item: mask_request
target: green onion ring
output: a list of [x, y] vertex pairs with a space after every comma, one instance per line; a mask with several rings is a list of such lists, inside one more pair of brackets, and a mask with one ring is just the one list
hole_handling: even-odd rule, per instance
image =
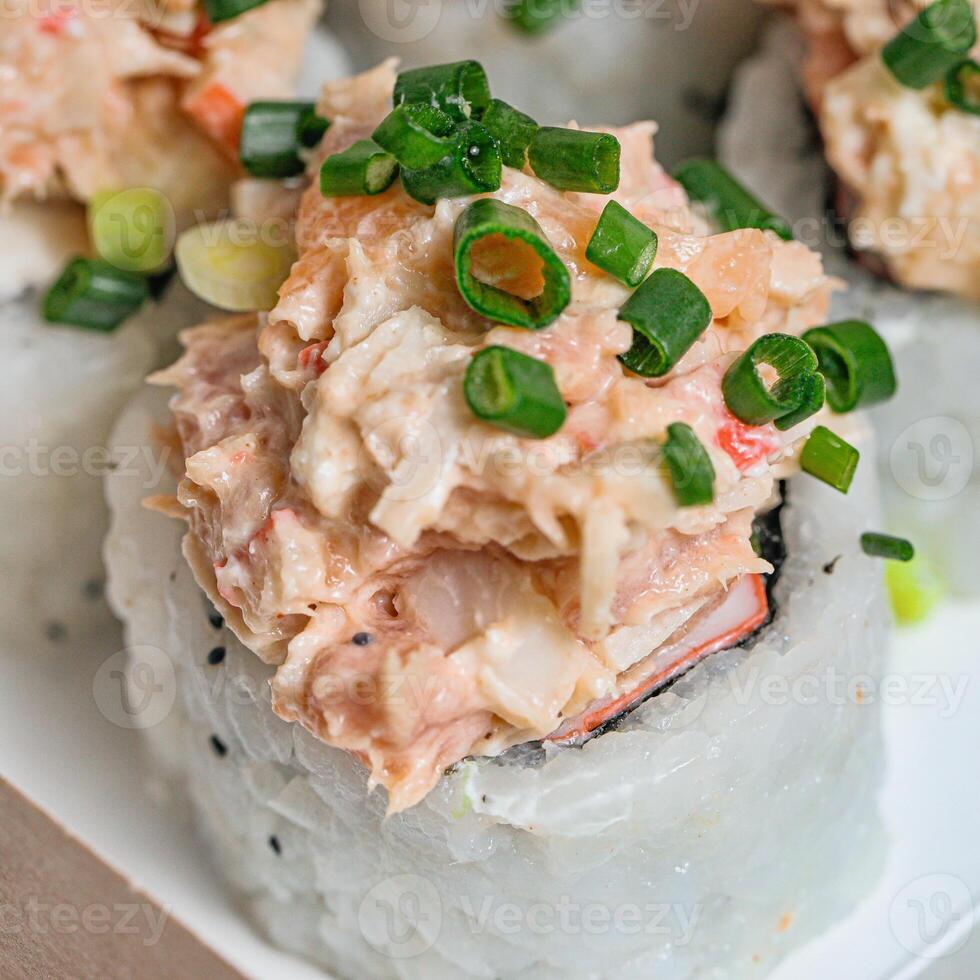
[[69, 262], [59, 278], [47, 292], [43, 305], [43, 317], [50, 323], [71, 325], [102, 332], [112, 332], [126, 319], [138, 311], [149, 296], [146, 280], [141, 276], [118, 268], [105, 261], [76, 257]]
[[553, 370], [548, 364], [507, 347], [491, 345], [477, 353], [467, 368], [464, 380], [464, 396], [471, 410], [476, 417], [496, 427], [524, 437], [546, 438], [559, 430], [566, 419], [566, 406], [556, 383]]
[[[798, 338], [774, 332], [759, 338], [728, 368], [722, 383], [723, 395], [729, 411], [745, 424], [762, 425], [797, 412], [812, 393], [804, 378], [816, 371], [818, 363], [816, 355], [807, 343]], [[769, 388], [757, 369], [760, 364], [768, 364], [776, 373], [779, 379]]]
[[938, 0], [923, 10], [882, 48], [881, 57], [886, 67], [900, 84], [913, 89], [922, 89], [939, 80], [962, 61], [977, 42], [977, 32], [973, 9], [968, 0]]
[[860, 456], [858, 450], [824, 426], [817, 426], [810, 435], [800, 455], [800, 466], [803, 471], [826, 483], [840, 492], [846, 494], [852, 482]]
[[708, 453], [690, 426], [685, 423], [674, 423], [667, 426], [668, 437], [662, 448], [663, 458], [678, 505], [683, 507], [710, 504], [714, 499], [714, 488], [715, 472]]
[[415, 103], [398, 106], [381, 122], [372, 135], [374, 142], [393, 155], [403, 168], [418, 169], [430, 167], [437, 163], [452, 151], [453, 142], [449, 137], [455, 127], [454, 120], [441, 110], [428, 105]]
[[586, 249], [586, 258], [599, 268], [631, 287], [636, 287], [643, 281], [654, 261], [658, 246], [657, 234], [641, 222], [617, 202], [611, 200], [605, 206]]
[[90, 236], [98, 256], [115, 267], [125, 271], [146, 274], [159, 271], [166, 267], [171, 257], [176, 237], [176, 216], [170, 201], [157, 189], [146, 187], [132, 187], [118, 192], [110, 191], [97, 193], [89, 203], [87, 217]]
[[539, 127], [535, 120], [499, 99], [493, 99], [485, 111], [481, 121], [499, 145], [504, 165], [517, 169], [523, 169], [527, 160], [527, 149]]
[[802, 339], [812, 347], [818, 358], [818, 369], [825, 377], [827, 384], [827, 403], [835, 413], [847, 413], [859, 407], [878, 403], [893, 397], [897, 387], [892, 359], [887, 346], [878, 333], [866, 322], [850, 320], [810, 329], [804, 333]]
[[315, 113], [315, 105], [310, 102], [288, 102], [256, 101], [247, 106], [244, 114], [239, 145], [239, 156], [244, 169], [252, 176], [265, 179], [281, 179], [299, 175], [306, 169], [299, 150], [317, 145], [329, 124]]
[[911, 561], [915, 554], [915, 549], [911, 542], [903, 538], [876, 532], [866, 532], [861, 535], [860, 542], [862, 550], [866, 555], [904, 562]]
[[411, 103], [425, 104], [440, 109], [458, 121], [480, 118], [490, 102], [490, 90], [486, 74], [479, 62], [471, 60], [457, 62], [414, 69], [399, 74], [394, 89], [394, 106]]
[[722, 231], [732, 231], [745, 228], [755, 228], [772, 231], [785, 240], [792, 240], [793, 236], [791, 228], [785, 220], [770, 211], [717, 162], [708, 159], [696, 158], [682, 163], [673, 173], [674, 178], [683, 186], [689, 198], [704, 205]]
[[276, 243], [251, 222], [238, 219], [226, 219], [212, 223], [193, 226], [182, 233], [177, 243], [175, 255], [182, 280], [188, 289], [201, 299], [221, 309], [238, 312], [271, 310], [277, 304], [279, 289], [288, 277], [297, 254], [291, 235], [285, 235]]
[[[529, 329], [540, 329], [555, 321], [571, 300], [571, 280], [567, 267], [548, 242], [543, 231], [531, 215], [521, 209], [490, 198], [484, 198], [471, 203], [460, 215], [455, 225], [454, 246], [456, 277], [461, 295], [470, 307], [482, 315], [496, 322]], [[544, 286], [540, 296], [527, 300], [479, 280], [472, 273], [472, 249], [481, 239], [493, 235], [500, 235], [507, 239], [523, 241], [531, 247], [543, 261]]]
[[567, 191], [607, 194], [614, 192], [619, 187], [621, 147], [618, 140], [610, 134], [554, 127], [539, 127], [529, 144], [528, 159], [535, 175], [560, 190]]
[[452, 198], [499, 190], [502, 177], [502, 163], [497, 143], [480, 123], [472, 122], [460, 126], [451, 147], [451, 151], [433, 166], [418, 170], [402, 169], [402, 184], [408, 195], [424, 204], [434, 204], [439, 199]]
[[645, 377], [659, 377], [668, 373], [706, 330], [712, 319], [711, 305], [698, 287], [684, 274], [674, 269], [662, 268], [656, 270], [645, 280], [620, 309], [618, 318], [630, 324], [633, 329], [632, 347], [618, 358], [632, 372]]
[[320, 187], [323, 197], [373, 195], [383, 192], [391, 185], [398, 173], [398, 164], [394, 157], [371, 140], [360, 140], [345, 150], [327, 157], [320, 170]]
[[792, 386], [791, 393], [788, 398], [797, 402], [796, 408], [774, 420], [775, 427], [782, 432], [797, 425], [819, 411], [823, 407], [826, 397], [826, 383], [823, 375], [816, 373], [810, 373], [799, 376]]

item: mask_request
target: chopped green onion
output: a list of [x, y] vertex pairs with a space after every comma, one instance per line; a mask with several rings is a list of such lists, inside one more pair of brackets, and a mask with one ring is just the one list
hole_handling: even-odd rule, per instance
[[712, 320], [711, 305], [698, 287], [682, 273], [674, 269], [662, 268], [656, 270], [645, 280], [620, 309], [618, 318], [630, 324], [633, 329], [633, 342], [629, 350], [620, 356], [621, 362], [631, 371], [645, 377], [659, 377], [667, 374], [705, 331]]
[[204, 9], [209, 21], [214, 24], [233, 19], [253, 8], [263, 5], [268, 0], [204, 0]]
[[621, 147], [618, 140], [609, 134], [553, 127], [540, 127], [533, 136], [528, 151], [529, 162], [535, 175], [560, 190], [607, 194], [614, 192], [619, 187]]
[[796, 408], [774, 420], [775, 427], [782, 432], [792, 428], [819, 411], [823, 407], [826, 397], [826, 383], [824, 377], [818, 373], [803, 374], [798, 386], [794, 388], [798, 393], [798, 404]]
[[469, 60], [415, 69], [399, 74], [394, 89], [394, 105], [420, 103], [440, 109], [458, 121], [480, 118], [490, 102], [490, 89], [485, 71], [478, 61]]
[[586, 248], [586, 256], [593, 264], [619, 279], [630, 287], [636, 287], [643, 281], [653, 263], [657, 251], [658, 241], [656, 234], [617, 202], [611, 200], [605, 207]]
[[938, 0], [923, 10], [883, 47], [881, 54], [884, 64], [900, 84], [913, 89], [922, 89], [939, 80], [962, 61], [977, 42], [977, 32], [973, 10], [969, 0]]
[[[454, 248], [457, 283], [464, 300], [477, 312], [496, 322], [531, 329], [540, 329], [552, 323], [564, 310], [571, 298], [571, 283], [568, 269], [549, 244], [543, 231], [531, 215], [521, 209], [491, 198], [483, 198], [472, 203], [460, 214], [455, 227]], [[485, 241], [492, 245], [497, 237], [505, 247], [511, 243], [530, 247], [541, 261], [542, 290], [532, 298], [525, 298], [477, 278], [474, 272], [474, 247]], [[526, 268], [526, 248], [509, 248], [510, 255], [517, 254], [510, 262], [511, 267], [495, 268], [489, 274], [498, 282], [506, 281], [509, 274], [519, 276]]]
[[709, 504], [713, 501], [715, 472], [708, 453], [690, 426], [685, 423], [674, 423], [667, 426], [668, 437], [662, 448], [663, 457], [672, 485], [675, 497], [680, 507]]
[[530, 35], [538, 34], [552, 27], [568, 12], [574, 11], [579, 6], [579, 0], [512, 0], [505, 7], [505, 16], [521, 31]]
[[535, 120], [499, 99], [493, 99], [485, 111], [481, 122], [499, 144], [503, 163], [507, 166], [517, 169], [523, 169], [526, 163], [528, 146], [539, 127]]
[[332, 155], [323, 162], [320, 174], [321, 193], [326, 197], [369, 195], [381, 193], [389, 187], [397, 175], [398, 169], [397, 160], [371, 140], [360, 140], [344, 151]]
[[453, 142], [449, 137], [455, 127], [454, 120], [443, 111], [429, 105], [412, 103], [398, 106], [385, 118], [372, 135], [373, 140], [397, 159], [400, 165], [406, 168], [419, 169], [430, 167], [442, 160], [452, 150]]
[[402, 184], [407, 194], [422, 203], [433, 205], [438, 199], [464, 196], [497, 190], [501, 186], [502, 167], [499, 146], [480, 123], [472, 122], [460, 126], [455, 139], [451, 144], [451, 151], [433, 166], [418, 170], [402, 169]]
[[[794, 414], [813, 397], [812, 383], [806, 379], [817, 369], [817, 357], [807, 343], [798, 338], [774, 332], [759, 338], [728, 368], [722, 383], [723, 394], [728, 410], [741, 421], [750, 425], [761, 425]], [[767, 365], [778, 375], [775, 383], [769, 386], [758, 371], [761, 364]]]
[[963, 112], [980, 116], [980, 63], [972, 59], [966, 59], [948, 72], [945, 81], [945, 92], [947, 100], [957, 109]]
[[173, 207], [164, 195], [152, 188], [132, 188], [122, 191], [97, 194], [88, 207], [88, 225], [94, 248], [100, 257], [115, 267], [128, 272], [150, 273], [165, 266], [171, 255], [176, 234], [176, 220]]
[[239, 156], [245, 170], [254, 177], [270, 179], [283, 179], [301, 174], [306, 167], [299, 150], [316, 146], [330, 124], [316, 114], [314, 104], [310, 102], [286, 102], [260, 101], [249, 104], [244, 114], [239, 145]]
[[695, 158], [682, 163], [674, 172], [673, 176], [684, 188], [689, 198], [704, 205], [722, 231], [732, 231], [745, 228], [754, 228], [773, 231], [785, 240], [791, 240], [793, 236], [790, 226], [784, 219], [772, 213], [728, 172], [724, 167], [711, 159]]
[[906, 539], [876, 532], [866, 532], [861, 535], [860, 540], [862, 551], [869, 556], [904, 562], [908, 562], [914, 557], [915, 551], [914, 546]]
[[816, 426], [805, 444], [800, 457], [801, 469], [843, 493], [847, 493], [855, 474], [860, 455], [858, 450], [824, 426]]
[[512, 349], [501, 346], [491, 346], [477, 353], [468, 367], [464, 379], [464, 396], [474, 415], [498, 428], [526, 437], [545, 438], [557, 432], [565, 421], [566, 408], [550, 365]]
[[242, 312], [271, 309], [277, 302], [279, 288], [289, 275], [295, 256], [295, 248], [290, 241], [275, 243], [262, 238], [260, 228], [247, 221], [226, 220], [194, 227], [184, 232], [177, 241], [176, 254], [178, 268], [187, 287], [201, 299], [224, 310]]
[[145, 279], [138, 275], [120, 269], [104, 261], [77, 257], [70, 261], [61, 275], [47, 293], [43, 305], [43, 315], [48, 322], [71, 325], [104, 332], [111, 332], [130, 316], [137, 312], [148, 297], [148, 290]]
[[862, 321], [850, 320], [810, 329], [801, 338], [812, 347], [818, 359], [818, 369], [827, 380], [827, 402], [835, 413], [849, 412], [860, 406], [871, 405], [891, 398], [897, 390], [893, 362], [887, 346], [879, 334], [868, 324]]
[[904, 626], [924, 621], [943, 597], [945, 588], [941, 577], [930, 561], [923, 554], [916, 554], [910, 562], [895, 561], [889, 562], [885, 570], [885, 579], [896, 620]]

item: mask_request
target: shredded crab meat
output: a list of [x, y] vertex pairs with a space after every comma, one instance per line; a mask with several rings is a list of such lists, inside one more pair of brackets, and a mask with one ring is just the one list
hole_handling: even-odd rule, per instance
[[32, 0], [10, 0], [0, 34], [0, 198], [63, 196], [85, 201], [101, 190], [130, 186], [153, 186], [167, 194], [179, 216], [187, 220], [196, 207], [211, 213], [227, 205], [229, 185], [239, 173], [234, 153], [243, 107], [259, 95], [276, 98], [288, 95], [302, 44], [319, 10], [317, 0], [275, 0], [212, 29], [197, 4], [171, 3], [162, 13], [154, 6], [108, 0], [103, 4], [52, 2], [49, 13], [40, 17]]
[[[715, 316], [707, 332], [667, 377], [649, 381], [627, 373], [616, 357], [631, 345], [630, 329], [616, 317], [628, 290], [587, 262], [583, 254], [605, 198], [559, 192], [528, 173], [507, 169], [497, 198], [532, 212], [572, 274], [572, 303], [553, 325], [537, 333], [493, 325], [467, 307], [456, 285], [452, 260], [453, 227], [468, 199], [421, 206], [396, 186], [376, 197], [322, 198], [314, 187], [305, 194], [296, 223], [301, 254], [270, 315], [216, 320], [184, 334], [184, 357], [156, 380], [178, 387], [172, 409], [187, 461], [178, 496], [190, 528], [185, 549], [197, 576], [243, 641], [277, 669], [273, 684], [275, 711], [362, 759], [396, 811], [414, 804], [432, 788], [445, 767], [470, 754], [494, 754], [515, 743], [545, 737], [595, 702], [616, 703], [620, 675], [717, 606], [735, 583], [771, 568], [750, 546], [752, 519], [773, 500], [776, 479], [792, 469], [799, 442], [816, 418], [787, 434], [765, 425], [746, 438], [725, 408], [719, 382], [732, 359], [759, 335], [775, 330], [798, 332], [824, 320], [831, 286], [814, 253], [759, 230], [711, 236], [685, 205], [683, 193], [651, 157], [652, 123], [614, 130], [623, 147], [623, 179], [616, 197], [659, 231], [658, 265], [683, 270], [705, 292]], [[565, 426], [548, 440], [523, 440], [473, 418], [462, 396], [462, 377], [475, 352], [487, 343], [513, 347], [551, 364], [569, 409]], [[333, 120], [318, 157], [369, 133], [390, 107], [395, 67], [389, 62], [364, 75], [327, 86], [319, 105]], [[678, 508], [657, 453], [670, 422], [689, 423], [707, 450], [716, 473], [715, 500], [710, 506]]]

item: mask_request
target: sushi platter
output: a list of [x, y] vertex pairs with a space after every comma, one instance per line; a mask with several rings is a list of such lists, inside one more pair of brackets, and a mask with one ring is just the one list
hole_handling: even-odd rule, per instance
[[280, 980], [971, 980], [980, 975], [980, 794], [974, 758], [980, 739], [980, 593], [975, 570], [980, 540], [980, 0], [786, 0], [620, 1], [616, 0], [430, 0], [418, 7], [363, 0], [105, 0], [107, 18], [85, 0], [8, 0], [0, 53], [0, 561], [0, 975]]

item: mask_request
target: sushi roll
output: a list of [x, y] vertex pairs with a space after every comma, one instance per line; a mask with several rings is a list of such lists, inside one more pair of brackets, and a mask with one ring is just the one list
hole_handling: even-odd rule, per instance
[[[115, 416], [152, 368], [173, 358], [176, 332], [205, 316], [207, 308], [172, 277], [166, 261], [174, 235], [204, 214], [214, 215], [255, 202], [239, 164], [236, 126], [247, 101], [288, 96], [301, 66], [306, 86], [312, 73], [301, 54], [319, 8], [313, 0], [276, 0], [233, 18], [210, 24], [203, 4], [192, 2], [101, 5], [61, 3], [40, 15], [36, 4], [15, 0], [5, 6], [0, 41], [0, 303], [3, 375], [0, 398], [0, 446], [4, 447], [0, 505], [9, 517], [0, 555], [10, 574], [3, 596], [3, 634], [34, 643], [106, 628], [112, 620], [100, 598], [105, 577], [99, 551], [107, 520], [101, 485], [109, 459], [107, 440]], [[92, 268], [123, 291], [122, 302], [107, 304], [108, 316], [82, 316], [65, 308], [67, 270], [82, 270], [68, 281], [78, 287]], [[334, 42], [324, 35], [315, 42], [318, 84], [332, 68], [339, 75], [348, 69]], [[117, 220], [126, 222], [126, 234], [119, 236]]]
[[975, 0], [900, 0], [798, 0], [790, 5], [803, 31], [804, 55], [798, 65], [804, 88], [818, 121], [827, 159], [841, 182], [835, 193], [837, 209], [849, 225], [852, 245], [902, 287], [945, 292], [980, 301], [980, 73], [977, 22], [980, 6]]
[[[298, 256], [270, 312], [214, 318], [183, 334], [184, 356], [152, 380], [177, 392], [143, 391], [126, 412], [114, 437], [119, 443], [174, 446], [179, 464], [147, 494], [148, 472], [108, 478], [112, 525], [106, 548], [112, 604], [125, 623], [134, 664], [147, 654], [173, 667], [180, 707], [147, 727], [156, 755], [188, 788], [217, 861], [270, 937], [344, 977], [693, 977], [763, 970], [847, 911], [876, 877], [884, 847], [874, 799], [882, 773], [875, 687], [886, 640], [878, 554], [904, 555], [905, 543], [877, 535], [876, 474], [856, 461], [874, 447], [865, 419], [849, 410], [887, 398], [895, 388], [891, 357], [871, 325], [827, 325], [833, 283], [815, 253], [770, 228], [717, 229], [652, 158], [652, 124], [590, 129], [522, 126], [519, 110], [493, 100], [481, 65], [471, 61], [396, 74], [392, 62], [324, 88], [316, 109], [330, 124], [310, 164], [320, 177], [304, 194], [296, 222]], [[828, 336], [856, 353], [847, 377], [859, 395], [845, 407], [845, 379], [817, 355]]]
[[804, 96], [797, 82], [806, 55], [792, 24], [773, 23], [757, 53], [739, 69], [732, 90], [728, 113], [719, 128], [719, 155], [732, 173], [750, 189], [765, 193], [767, 202], [788, 220], [798, 235], [820, 249], [827, 270], [849, 284], [832, 299], [832, 318], [869, 317], [890, 344], [902, 382], [892, 402], [872, 412], [879, 437], [878, 462], [887, 522], [913, 535], [924, 562], [925, 594], [914, 588], [909, 596], [905, 575], [900, 575], [894, 597], [895, 613], [905, 621], [923, 616], [944, 592], [974, 597], [980, 587], [971, 571], [980, 541], [980, 491], [975, 464], [975, 447], [980, 445], [980, 407], [974, 393], [974, 366], [980, 359], [980, 307], [970, 300], [949, 295], [912, 293], [880, 278], [853, 257], [835, 226], [819, 218], [836, 181], [821, 152]]
[[0, 196], [5, 200], [61, 197], [88, 202], [105, 190], [150, 186], [164, 195], [184, 225], [197, 209], [211, 213], [228, 206], [230, 186], [238, 174], [238, 135], [245, 106], [258, 98], [282, 98], [290, 96], [306, 38], [320, 9], [317, 0], [273, 0], [233, 16], [243, 5], [175, 0], [139, 5], [109, 4], [107, 8], [63, 3], [45, 17], [36, 16], [29, 0], [15, 0], [7, 6], [0, 55], [6, 74], [0, 113]]
[[611, 124], [627, 124], [639, 118], [654, 118], [671, 137], [661, 149], [666, 166], [709, 148], [735, 65], [750, 54], [765, 13], [754, 0], [696, 0], [598, 3], [573, 0], [519, 0], [481, 5], [459, 0], [432, 0], [428, 3], [399, 5], [381, 0], [329, 4], [325, 20], [350, 53], [357, 68], [366, 68], [395, 53], [408, 68], [475, 57], [495, 80], [495, 94], [542, 122], [559, 124], [571, 118], [603, 120]]

